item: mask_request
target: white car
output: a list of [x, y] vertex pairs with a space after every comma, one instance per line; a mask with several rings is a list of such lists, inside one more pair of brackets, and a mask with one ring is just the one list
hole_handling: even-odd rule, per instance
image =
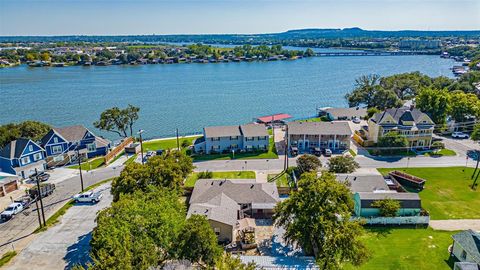
[[18, 214], [19, 213], [24, 209], [22, 204], [20, 203], [12, 203], [0, 214], [0, 218], [3, 220], [8, 220], [14, 217], [14, 215]]
[[469, 135], [462, 132], [453, 132], [452, 134], [452, 138], [461, 138], [465, 139], [469, 138]]
[[360, 118], [356, 117], [355, 116], [352, 120], [352, 122], [356, 124], [360, 124], [361, 122]]
[[73, 198], [76, 203], [98, 203], [102, 198], [103, 196], [104, 195], [99, 192], [88, 191], [88, 192], [81, 193], [74, 196]]

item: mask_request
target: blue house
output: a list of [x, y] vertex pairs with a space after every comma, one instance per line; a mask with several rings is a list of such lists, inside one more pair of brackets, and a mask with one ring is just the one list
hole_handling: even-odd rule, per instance
[[35, 173], [35, 169], [41, 172], [45, 170], [46, 158], [45, 150], [40, 146], [31, 140], [22, 138], [11, 142], [1, 149], [0, 150], [0, 170], [3, 172], [17, 175], [23, 178], [27, 178]]
[[111, 143], [107, 140], [97, 136], [83, 126], [78, 125], [60, 128], [52, 128], [41, 140], [41, 144], [44, 148], [46, 152], [48, 166], [55, 166], [69, 163], [71, 160], [77, 157], [77, 148], [81, 157], [88, 158], [106, 155], [110, 149]]

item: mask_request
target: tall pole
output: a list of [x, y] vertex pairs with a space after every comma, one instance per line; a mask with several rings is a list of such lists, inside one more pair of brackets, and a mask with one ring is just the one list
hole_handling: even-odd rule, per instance
[[46, 225], [46, 221], [44, 211], [43, 201], [42, 198], [40, 186], [40, 180], [38, 175], [38, 171], [35, 167], [36, 178], [38, 197], [40, 201], [41, 213], [42, 213], [43, 223], [45, 227]]
[[81, 188], [81, 192], [84, 192], [84, 188], [83, 177], [81, 163], [81, 159], [78, 147], [77, 145], [77, 155], [79, 170], [80, 176]]
[[288, 125], [286, 125], [285, 142], [285, 147], [284, 151], [285, 156], [284, 163], [284, 170], [287, 170], [288, 166]]
[[274, 115], [272, 115], [272, 123], [271, 121], [272, 125], [272, 129], [273, 141], [275, 145], [275, 139], [274, 124]]
[[40, 214], [40, 209], [38, 203], [38, 195], [35, 199], [35, 201], [37, 213], [39, 224], [40, 229], [43, 225], [42, 224], [42, 222]]
[[179, 138], [178, 128], [176, 128], [176, 138], [177, 146], [177, 150], [180, 151]]
[[480, 151], [476, 151], [477, 162], [476, 165], [475, 169], [471, 177], [471, 179], [473, 179], [476, 173], [479, 166], [480, 160]]
[[144, 165], [144, 161], [143, 148], [142, 133], [144, 132], [143, 130], [139, 130], [138, 134], [139, 134], [140, 141], [141, 151], [141, 157], [142, 165]]

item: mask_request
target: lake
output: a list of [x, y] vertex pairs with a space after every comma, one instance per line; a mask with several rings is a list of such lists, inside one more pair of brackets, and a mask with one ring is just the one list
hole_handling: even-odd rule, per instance
[[362, 75], [374, 73], [384, 75], [414, 71], [419, 71], [431, 76], [452, 76], [450, 69], [454, 63], [450, 60], [430, 55], [412, 56], [330, 57], [315, 57], [291, 61], [203, 64], [190, 64], [89, 67], [78, 66], [59, 68], [31, 68], [24, 65], [16, 67], [0, 69], [0, 124], [30, 119], [42, 121], [55, 126], [83, 124], [95, 132], [111, 139], [117, 139], [113, 133], [104, 133], [92, 128], [92, 123], [98, 119], [101, 111], [114, 106], [125, 107], [128, 103], [141, 108], [139, 120], [135, 129], [144, 129], [146, 138], [169, 136], [174, 135], [176, 127], [183, 134], [201, 131], [204, 126], [240, 124], [252, 121], [256, 117], [277, 113], [288, 113], [297, 118], [315, 115], [316, 107], [333, 106], [347, 106], [344, 95], [354, 88], [354, 79]]

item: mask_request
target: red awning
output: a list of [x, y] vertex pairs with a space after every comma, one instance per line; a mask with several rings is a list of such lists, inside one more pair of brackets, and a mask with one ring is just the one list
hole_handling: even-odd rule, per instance
[[264, 116], [257, 118], [257, 121], [263, 123], [268, 123], [272, 122], [272, 118], [274, 122], [275, 121], [277, 121], [292, 118], [292, 116], [288, 114], [282, 113], [278, 114], [271, 115], [265, 116]]

